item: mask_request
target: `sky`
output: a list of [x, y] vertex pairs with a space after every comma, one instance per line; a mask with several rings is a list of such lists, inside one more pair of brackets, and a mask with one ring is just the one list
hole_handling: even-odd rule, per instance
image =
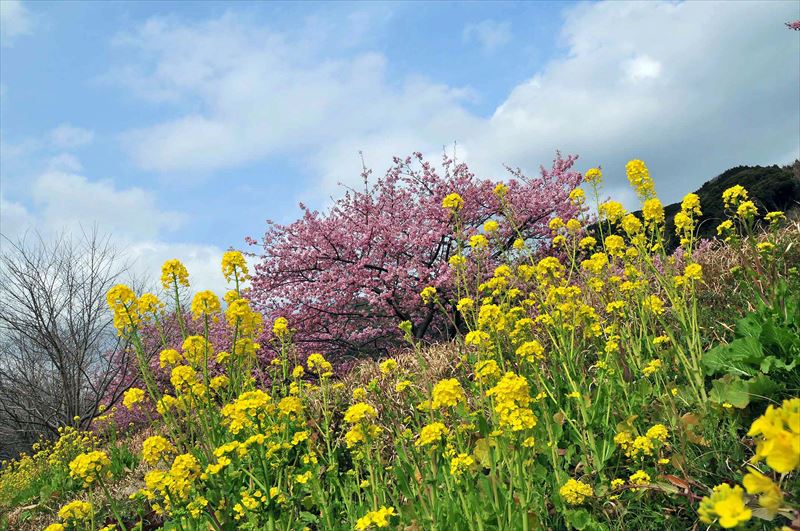
[[800, 2], [431, 2], [351, 3], [209, 2], [60, 2], [0, 0], [0, 233], [13, 240], [31, 229], [46, 233], [97, 226], [112, 237], [142, 273], [155, 276], [164, 259], [179, 257], [201, 283], [222, 290], [218, 261], [224, 249], [244, 247], [244, 236], [261, 237], [268, 219], [287, 223], [299, 216], [298, 202], [323, 210], [347, 186], [360, 181], [361, 157], [377, 175], [387, 170], [393, 156], [419, 151], [437, 162], [444, 149], [466, 161], [479, 177], [506, 178], [505, 164], [533, 174], [551, 162], [556, 150], [579, 155], [578, 170], [602, 165], [608, 194], [635, 208], [624, 174], [625, 161], [638, 157], [647, 163], [663, 201], [672, 202], [733, 165], [788, 164], [800, 156], [800, 32], [787, 29], [785, 22], [800, 19]]

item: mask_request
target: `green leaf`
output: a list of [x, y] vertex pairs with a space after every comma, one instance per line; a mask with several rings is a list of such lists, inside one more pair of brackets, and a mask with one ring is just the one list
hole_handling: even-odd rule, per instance
[[762, 330], [762, 320], [758, 314], [754, 313], [751, 313], [738, 320], [735, 326], [735, 331], [736, 337], [743, 338], [749, 337], [756, 338], [760, 337]]
[[745, 408], [750, 402], [749, 384], [737, 376], [729, 374], [712, 382], [712, 389], [709, 395], [709, 399], [713, 402], [721, 404], [726, 402], [731, 404], [735, 407], [741, 409]]
[[576, 510], [569, 510], [565, 512], [565, 520], [571, 527], [580, 531], [586, 529], [591, 520], [590, 514], [584, 509], [580, 509]]
[[776, 354], [786, 359], [795, 346], [800, 344], [800, 337], [786, 327], [775, 324], [772, 320], [768, 320], [764, 324], [760, 338], [762, 344], [768, 352]]
[[319, 521], [319, 520], [318, 516], [314, 514], [307, 511], [300, 511], [298, 517], [299, 515], [299, 519], [307, 523], [314, 523]]
[[758, 375], [747, 382], [749, 395], [753, 401], [762, 400], [771, 397], [777, 396], [779, 392], [783, 391], [785, 385], [774, 381], [765, 375]]
[[726, 345], [720, 345], [711, 349], [703, 355], [702, 364], [708, 375], [723, 373], [751, 376], [757, 374], [757, 369], [763, 357], [761, 345], [757, 338], [751, 337], [738, 338]]

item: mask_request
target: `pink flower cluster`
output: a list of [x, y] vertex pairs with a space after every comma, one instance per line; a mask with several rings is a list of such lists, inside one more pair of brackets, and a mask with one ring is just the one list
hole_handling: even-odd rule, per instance
[[[415, 338], [433, 340], [451, 337], [458, 322], [448, 260], [457, 250], [452, 212], [442, 207], [442, 198], [457, 192], [465, 202], [458, 214], [464, 237], [479, 233], [485, 221], [495, 218], [501, 226], [494, 234], [482, 273], [489, 274], [502, 254], [509, 252], [519, 231], [529, 248], [548, 253], [550, 234], [547, 224], [554, 215], [567, 219], [576, 215], [576, 207], [569, 202], [568, 193], [582, 183], [582, 176], [571, 168], [577, 157], [557, 155], [551, 168], [536, 178], [528, 178], [519, 170], [511, 170], [503, 203], [506, 217], [500, 216], [501, 202], [493, 191], [499, 181], [477, 178], [466, 165], [444, 157], [440, 171], [418, 153], [404, 159], [397, 158], [385, 175], [370, 184], [370, 171], [363, 172], [364, 190], [349, 190], [324, 213], [300, 205], [304, 215], [287, 226], [271, 222], [260, 244], [263, 248], [249, 295], [269, 321], [283, 315], [297, 331], [295, 342], [303, 352], [321, 351], [339, 362], [351, 356], [377, 355], [397, 346], [403, 338], [397, 324], [410, 320]], [[441, 310], [423, 302], [419, 294], [427, 286], [437, 287], [439, 300], [452, 311], [451, 319], [443, 319]]]

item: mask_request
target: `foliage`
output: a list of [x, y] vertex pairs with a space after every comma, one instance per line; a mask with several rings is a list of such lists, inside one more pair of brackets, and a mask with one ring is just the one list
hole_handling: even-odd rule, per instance
[[[82, 453], [95, 448], [99, 443], [99, 439], [91, 432], [80, 431], [70, 426], [59, 429], [59, 437], [54, 441], [43, 439], [34, 445], [32, 454], [23, 454], [13, 461], [4, 461], [0, 470], [0, 511], [5, 512], [16, 506], [24, 505], [28, 502], [37, 499], [45, 503], [63, 496], [72, 491], [77, 491], [81, 486], [70, 478], [68, 465], [76, 457]], [[27, 512], [32, 513], [40, 507], [30, 506]]]
[[751, 400], [775, 400], [785, 394], [787, 389], [794, 390], [800, 388], [800, 371], [797, 364], [800, 359], [800, 295], [796, 292], [788, 292], [785, 281], [780, 281], [775, 287], [774, 299], [779, 302], [773, 307], [760, 302], [757, 310], [748, 314], [736, 323], [734, 340], [727, 344], [715, 346], [703, 355], [703, 367], [709, 375], [726, 375], [712, 383], [714, 391], [710, 398], [719, 403], [728, 402], [739, 408], [745, 408]]
[[[517, 170], [512, 171], [502, 203], [493, 192], [498, 182], [475, 177], [465, 164], [444, 158], [442, 174], [418, 153], [405, 159], [396, 158], [386, 175], [369, 185], [369, 171], [364, 171], [364, 190], [350, 190], [326, 212], [311, 211], [302, 205], [303, 217], [287, 226], [271, 223], [262, 241], [263, 250], [249, 295], [269, 320], [286, 315], [297, 331], [296, 344], [307, 353], [322, 349], [339, 361], [345, 355], [379, 355], [398, 345], [403, 337], [396, 328], [397, 321], [409, 321], [415, 338], [449, 339], [463, 323], [455, 304], [458, 299], [448, 262], [456, 252], [456, 240], [448, 211], [442, 208], [443, 197], [459, 191], [465, 203], [459, 207], [460, 235], [466, 238], [482, 232], [492, 239], [492, 255], [485, 261], [483, 273], [493, 270], [518, 237], [526, 241], [533, 250], [549, 246], [547, 222], [553, 215], [571, 218], [577, 210], [567, 199], [567, 194], [580, 183], [580, 175], [571, 169], [576, 158], [557, 155], [551, 170], [542, 169], [540, 178], [530, 179]], [[435, 287], [446, 311], [420, 298], [420, 290], [427, 286]], [[503, 216], [509, 222], [494, 230], [493, 219]]]
[[[266, 366], [258, 366], [262, 320], [246, 297], [247, 265], [239, 255], [226, 255], [222, 268], [234, 288], [226, 295], [227, 309], [209, 292], [199, 292], [189, 306], [177, 288], [189, 281], [180, 263], [165, 263], [164, 288], [184, 339], [177, 350], [164, 334], [166, 305], [120, 284], [107, 297], [119, 333], [135, 347], [143, 387], [128, 392], [123, 403], [153, 415], [141, 455], [148, 468], [128, 508], [110, 493], [111, 472], [130, 470], [137, 460], [129, 452], [88, 449], [69, 462], [69, 477], [85, 487], [92, 502], [62, 504], [55, 528], [91, 529], [113, 521], [125, 529], [143, 529], [154, 513], [166, 529], [583, 529], [693, 528], [698, 523], [726, 528], [785, 525], [797, 519], [800, 487], [800, 399], [789, 377], [796, 354], [789, 333], [797, 328], [797, 298], [778, 258], [786, 253], [780, 237], [781, 214], [768, 214], [771, 230], [756, 236], [756, 210], [743, 187], [724, 190], [730, 225], [724, 225], [725, 246], [752, 246], [757, 252], [743, 268], [773, 276], [755, 316], [747, 316], [731, 346], [708, 349], [700, 327], [698, 293], [704, 289], [705, 270], [695, 258], [697, 221], [703, 206], [692, 193], [683, 200], [678, 221], [682, 255], [668, 255], [664, 249], [664, 213], [644, 162], [632, 160], [625, 169], [644, 206], [641, 219], [608, 202], [599, 206], [598, 240], [583, 230], [592, 220], [584, 210], [588, 195], [599, 201], [602, 176], [598, 169], [586, 173], [589, 190], [569, 192], [575, 218], [550, 217], [547, 224], [557, 256], [540, 256], [538, 247], [522, 238], [512, 216], [493, 219], [517, 244], [504, 249], [505, 239], [478, 237], [463, 230], [467, 198], [454, 191], [440, 199], [454, 236], [450, 276], [464, 330], [447, 347], [427, 348], [407, 321], [398, 323], [408, 351], [377, 363], [363, 363], [340, 380], [324, 355], [296, 348], [301, 335], [292, 316], [272, 319], [271, 348], [279, 354]], [[420, 296], [458, 331], [451, 307], [453, 295], [431, 285], [420, 288]], [[158, 368], [167, 372], [168, 383], [159, 382], [146, 343], [161, 341]], [[757, 386], [780, 369], [782, 389]], [[757, 337], [740, 360], [737, 340]], [[505, 213], [506, 190], [501, 185], [492, 192]], [[729, 389], [736, 377], [746, 388]], [[758, 344], [760, 363], [750, 363]]]

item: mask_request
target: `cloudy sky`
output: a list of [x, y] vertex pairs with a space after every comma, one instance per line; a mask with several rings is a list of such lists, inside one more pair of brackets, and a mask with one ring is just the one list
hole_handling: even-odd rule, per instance
[[799, 2], [429, 3], [372, 3], [56, 2], [0, 0], [0, 232], [12, 238], [30, 227], [50, 231], [100, 224], [145, 268], [156, 268], [165, 258], [180, 257], [207, 283], [217, 276], [219, 254], [229, 247], [243, 247], [243, 237], [262, 235], [266, 219], [292, 221], [299, 201], [322, 208], [340, 191], [338, 183], [357, 183], [361, 164], [359, 150], [376, 173], [384, 172], [392, 157], [418, 150], [437, 158], [445, 145], [483, 176], [503, 177], [503, 163], [533, 171], [551, 160], [556, 149], [580, 155], [579, 170], [602, 164], [611, 194], [630, 202], [622, 167], [630, 157], [646, 160], [663, 199], [671, 202], [732, 165], [788, 163], [800, 156], [800, 34], [783, 24], [800, 18]]

